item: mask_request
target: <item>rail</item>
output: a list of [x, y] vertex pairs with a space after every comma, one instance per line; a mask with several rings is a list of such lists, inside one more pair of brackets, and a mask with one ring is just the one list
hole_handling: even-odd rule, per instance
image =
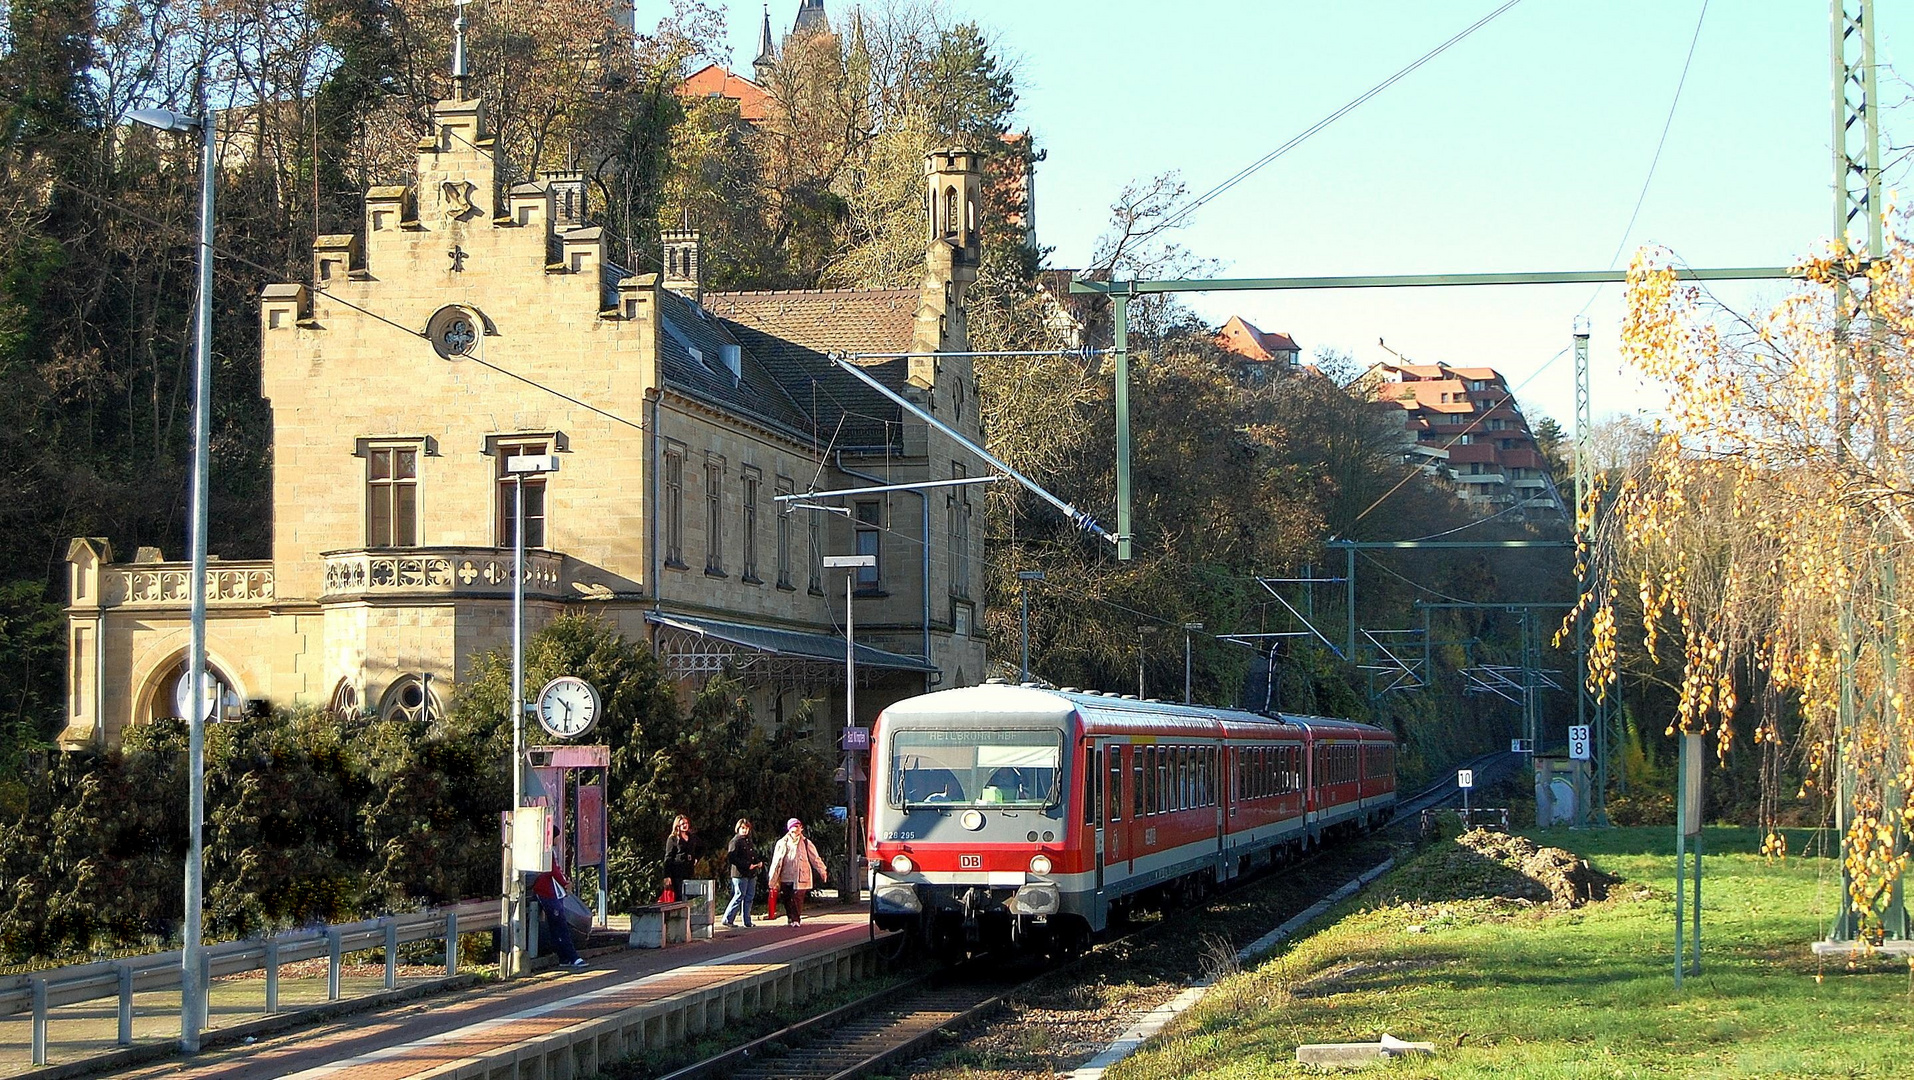
[[[210, 979], [265, 970], [265, 1012], [278, 1012], [279, 972], [281, 965], [327, 957], [327, 1002], [339, 1001], [344, 955], [377, 948], [384, 951], [384, 989], [396, 989], [399, 947], [421, 941], [444, 940], [446, 975], [457, 975], [458, 939], [464, 933], [490, 933], [500, 925], [499, 901], [485, 898], [421, 912], [383, 916], [358, 922], [290, 931], [265, 938], [244, 939], [211, 946], [203, 950], [202, 985], [210, 985]], [[118, 996], [117, 1046], [133, 1045], [134, 994], [181, 989], [182, 951], [172, 951], [71, 965], [28, 974], [0, 978], [0, 1017], [32, 1010], [32, 1065], [47, 1065], [49, 1011], [53, 1008]]]

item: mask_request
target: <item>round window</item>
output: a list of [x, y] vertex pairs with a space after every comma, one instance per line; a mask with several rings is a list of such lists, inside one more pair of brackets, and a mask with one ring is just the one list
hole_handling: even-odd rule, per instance
[[482, 333], [481, 326], [476, 316], [462, 308], [448, 306], [435, 314], [428, 327], [428, 336], [437, 352], [443, 357], [449, 359], [470, 355], [475, 348]]

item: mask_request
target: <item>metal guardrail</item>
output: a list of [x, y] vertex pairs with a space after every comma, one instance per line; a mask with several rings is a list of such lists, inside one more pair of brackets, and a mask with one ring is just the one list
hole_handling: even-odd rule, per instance
[[[353, 923], [290, 931], [261, 939], [246, 939], [210, 946], [203, 951], [203, 986], [212, 979], [264, 969], [266, 974], [265, 1011], [278, 1012], [280, 965], [324, 957], [328, 959], [327, 1002], [339, 1001], [343, 955], [373, 949], [384, 950], [384, 989], [396, 989], [399, 946], [421, 941], [444, 940], [447, 976], [457, 974], [459, 936], [465, 933], [489, 933], [500, 926], [500, 903], [495, 899], [481, 899], [427, 911], [385, 916]], [[55, 1007], [118, 996], [117, 1046], [133, 1045], [133, 997], [138, 993], [181, 989], [182, 951], [173, 951], [93, 962], [0, 978], [0, 1016], [32, 1010], [32, 1065], [47, 1064], [48, 1014]]]

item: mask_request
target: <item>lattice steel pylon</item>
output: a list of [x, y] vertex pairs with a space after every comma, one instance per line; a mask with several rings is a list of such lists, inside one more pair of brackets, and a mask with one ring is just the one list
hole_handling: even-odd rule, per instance
[[1612, 677], [1591, 689], [1588, 656], [1587, 622], [1596, 606], [1589, 594], [1592, 587], [1592, 555], [1601, 496], [1596, 486], [1592, 444], [1592, 398], [1589, 356], [1589, 321], [1577, 316], [1573, 329], [1575, 396], [1575, 521], [1576, 593], [1579, 605], [1575, 617], [1577, 724], [1591, 726], [1595, 779], [1592, 789], [1589, 822], [1601, 828], [1609, 824], [1606, 807], [1610, 760], [1626, 761], [1620, 742], [1625, 732], [1620, 730]]
[[[1854, 417], [1848, 403], [1853, 377], [1851, 354], [1856, 318], [1860, 317], [1861, 358], [1868, 378], [1875, 377], [1878, 326], [1868, 310], [1867, 268], [1885, 256], [1881, 195], [1880, 152], [1873, 0], [1830, 0], [1833, 182], [1833, 240], [1838, 268], [1835, 279], [1836, 420], [1837, 461], [1847, 457]], [[1853, 748], [1857, 703], [1855, 668], [1857, 624], [1869, 621], [1855, 611], [1851, 595], [1841, 603], [1836, 753], [1836, 826], [1841, 838], [1841, 899], [1829, 940], [1852, 941], [1860, 929], [1847, 862], [1847, 840], [1855, 791]], [[1905, 938], [1909, 930], [1901, 884], [1897, 882], [1891, 891], [1883, 928], [1890, 937]], [[1892, 611], [1882, 613], [1888, 633], [1882, 634], [1884, 672], [1896, 669], [1898, 657], [1890, 655], [1899, 637]], [[1885, 800], [1889, 818], [1906, 794], [1890, 787]], [[1890, 581], [1893, 567], [1885, 558], [1876, 569]]]

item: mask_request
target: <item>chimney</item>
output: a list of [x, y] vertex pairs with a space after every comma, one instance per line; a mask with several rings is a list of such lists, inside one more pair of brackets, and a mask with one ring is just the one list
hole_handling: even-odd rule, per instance
[[702, 287], [701, 283], [700, 232], [691, 230], [675, 230], [661, 233], [663, 253], [663, 286], [688, 297], [695, 302], [701, 302]]

